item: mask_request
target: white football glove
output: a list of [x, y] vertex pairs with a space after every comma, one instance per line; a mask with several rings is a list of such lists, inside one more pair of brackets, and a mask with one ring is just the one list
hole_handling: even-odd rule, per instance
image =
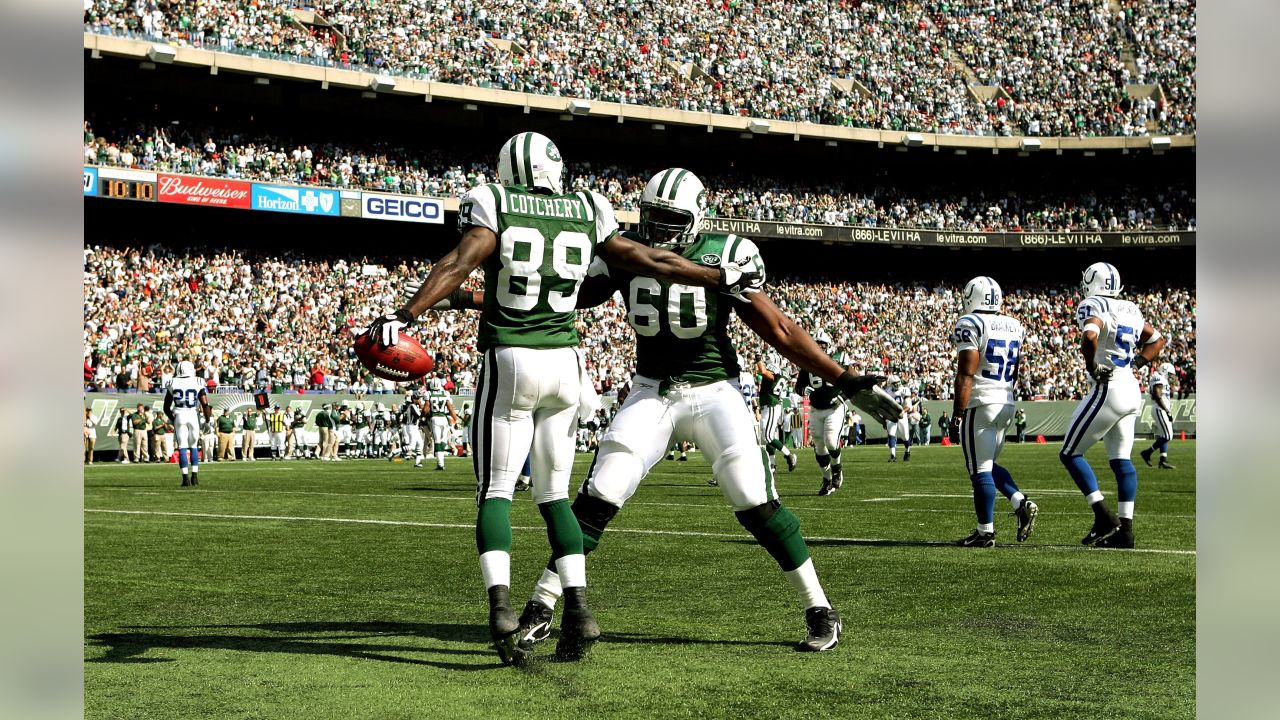
[[901, 405], [883, 389], [878, 384], [868, 389], [857, 392], [850, 399], [852, 403], [864, 412], [873, 417], [882, 425], [897, 422], [902, 416], [903, 411]]
[[720, 268], [720, 278], [718, 291], [723, 294], [728, 294], [745, 302], [748, 301], [747, 294], [761, 291], [766, 281], [765, 274], [756, 268], [751, 259], [745, 259], [741, 261], [727, 263]]

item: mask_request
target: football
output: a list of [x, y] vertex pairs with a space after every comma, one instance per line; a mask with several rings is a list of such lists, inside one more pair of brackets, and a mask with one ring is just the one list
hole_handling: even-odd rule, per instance
[[395, 346], [385, 346], [363, 333], [356, 340], [354, 346], [355, 351], [362, 364], [374, 374], [382, 378], [399, 382], [405, 382], [418, 379], [432, 371], [434, 364], [432, 357], [414, 338], [401, 333]]

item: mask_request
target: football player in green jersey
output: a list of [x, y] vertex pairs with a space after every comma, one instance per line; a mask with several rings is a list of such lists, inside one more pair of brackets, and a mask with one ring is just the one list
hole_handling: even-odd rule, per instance
[[781, 369], [781, 364], [775, 357], [757, 362], [757, 374], [761, 377], [758, 396], [760, 416], [760, 437], [768, 455], [771, 468], [777, 468], [773, 456], [780, 451], [786, 460], [788, 472], [794, 471], [798, 460], [782, 440], [779, 433], [779, 426], [784, 413], [782, 390], [784, 382]]
[[444, 383], [441, 378], [435, 377], [428, 381], [428, 392], [426, 397], [433, 448], [437, 464], [436, 470], [445, 470], [444, 458], [450, 441], [451, 429], [457, 426], [458, 418], [451, 397], [444, 389]]
[[[874, 392], [880, 377], [854, 375], [834, 362], [762, 292], [732, 299], [692, 286], [647, 278], [597, 264], [578, 298], [581, 308], [600, 303], [620, 291], [626, 304], [628, 321], [637, 335], [636, 370], [627, 399], [604, 435], [587, 479], [571, 507], [582, 526], [586, 551], [594, 550], [606, 526], [674, 441], [696, 443], [712, 466], [712, 473], [740, 522], [775, 559], [804, 602], [808, 635], [796, 648], [805, 651], [826, 651], [838, 644], [842, 621], [828, 602], [799, 531], [799, 520], [779, 500], [766, 452], [757, 445], [753, 415], [744, 404], [738, 383], [741, 367], [727, 328], [734, 313], [784, 356], [887, 418], [898, 410], [883, 392]], [[706, 194], [698, 178], [686, 170], [672, 169], [660, 173], [647, 184], [641, 203], [641, 233], [635, 237], [711, 266], [735, 263], [754, 267], [763, 277], [764, 267], [753, 241], [734, 235], [700, 234]], [[548, 636], [553, 608], [563, 591], [555, 562], [548, 565], [521, 617], [520, 643], [529, 647]]]
[[554, 561], [565, 588], [566, 607], [557, 654], [566, 659], [579, 659], [600, 634], [586, 604], [586, 578], [582, 533], [568, 502], [568, 482], [574, 456], [573, 427], [582, 397], [594, 401], [591, 385], [585, 382], [574, 315], [580, 286], [597, 257], [616, 270], [741, 296], [758, 290], [764, 277], [753, 267], [729, 263], [695, 263], [671, 251], [651, 247], [620, 236], [610, 202], [595, 192], [563, 192], [563, 163], [557, 147], [542, 134], [525, 132], [508, 139], [499, 154], [498, 173], [501, 183], [475, 187], [459, 203], [459, 224], [463, 234], [458, 246], [438, 261], [406, 306], [373, 322], [368, 333], [384, 345], [394, 345], [400, 330], [441, 301], [462, 302], [473, 294], [458, 289], [472, 271], [483, 266], [486, 282], [477, 343], [484, 354], [473, 433], [478, 491], [477, 541], [482, 575], [490, 598], [490, 632], [503, 662], [520, 664], [525, 656], [516, 636], [519, 621], [509, 602], [511, 529], [509, 515], [517, 475], [531, 450], [533, 495], [547, 526]]

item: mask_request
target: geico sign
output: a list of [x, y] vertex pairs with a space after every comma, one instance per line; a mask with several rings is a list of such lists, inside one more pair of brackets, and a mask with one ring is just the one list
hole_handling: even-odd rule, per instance
[[443, 204], [438, 200], [426, 198], [371, 194], [365, 193], [363, 197], [362, 217], [367, 218], [411, 222], [443, 224]]

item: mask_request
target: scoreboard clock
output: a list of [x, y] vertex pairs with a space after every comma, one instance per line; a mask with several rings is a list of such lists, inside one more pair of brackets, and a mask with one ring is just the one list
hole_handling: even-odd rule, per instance
[[157, 183], [153, 181], [147, 181], [131, 179], [111, 178], [99, 178], [99, 196], [108, 198], [155, 202], [157, 198]]

